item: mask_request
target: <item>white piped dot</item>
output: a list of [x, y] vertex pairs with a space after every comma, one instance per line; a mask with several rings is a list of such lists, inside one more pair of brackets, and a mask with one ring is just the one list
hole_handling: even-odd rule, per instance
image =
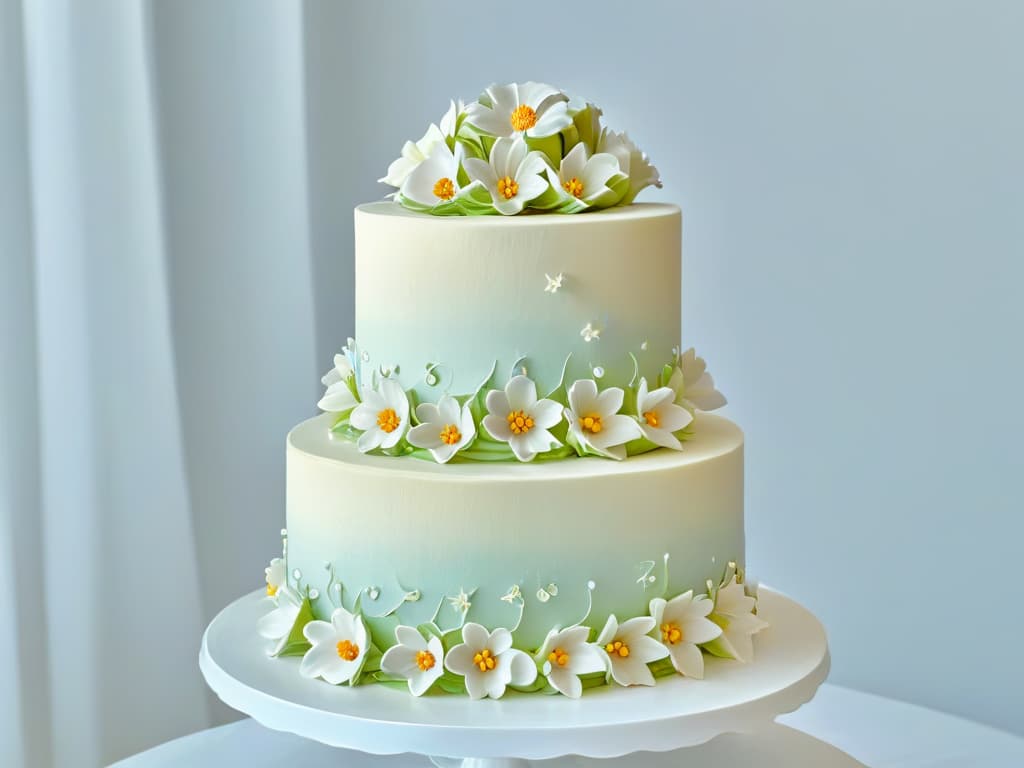
[[282, 537], [286, 537], [287, 535], [287, 530], [286, 528], [282, 528], [281, 530], [280, 528], [280, 534]]
[[292, 575], [295, 580], [299, 580], [302, 578], [302, 574], [300, 570], [295, 568]]
[[380, 595], [380, 591], [378, 587], [370, 587], [366, 589], [366, 593], [369, 598], [374, 601], [378, 599]]
[[312, 588], [309, 593], [309, 597], [311, 600], [315, 600], [319, 598], [319, 592], [316, 588]]
[[428, 373], [425, 377], [425, 383], [429, 386], [436, 386], [438, 382], [437, 376], [432, 373]]
[[596, 379], [600, 379], [604, 377], [605, 373], [605, 369], [601, 366], [597, 366], [593, 368], [593, 374]]
[[537, 591], [536, 598], [542, 603], [547, 603], [550, 599], [551, 595], [544, 589], [542, 588]]
[[361, 356], [362, 361], [365, 363], [365, 362], [369, 362], [370, 358], [370, 356], [368, 352], [364, 351]]
[[596, 587], [596, 583], [592, 580], [588, 581], [587, 585], [589, 590], [593, 591]]

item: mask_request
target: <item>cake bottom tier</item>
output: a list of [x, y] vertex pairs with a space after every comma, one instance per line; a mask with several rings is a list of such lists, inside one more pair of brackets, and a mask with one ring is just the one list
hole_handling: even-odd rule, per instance
[[289, 434], [287, 449], [287, 564], [290, 581], [315, 591], [314, 613], [328, 616], [340, 585], [349, 607], [357, 597], [366, 616], [396, 613], [403, 624], [413, 625], [434, 620], [442, 629], [459, 626], [463, 620], [512, 629], [517, 648], [536, 648], [550, 629], [582, 622], [598, 627], [613, 613], [621, 620], [647, 614], [651, 598], [673, 596], [689, 589], [703, 592], [709, 579], [717, 584], [730, 562], [744, 565], [743, 437], [739, 427], [724, 418], [700, 413], [694, 437], [679, 451], [659, 450], [619, 462], [598, 458], [517, 465], [473, 463], [440, 465], [418, 459], [366, 456], [348, 441], [331, 436], [329, 414], [302, 423]]

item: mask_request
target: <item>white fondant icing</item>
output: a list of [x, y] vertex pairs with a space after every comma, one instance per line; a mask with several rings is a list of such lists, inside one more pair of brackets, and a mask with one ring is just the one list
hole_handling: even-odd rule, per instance
[[[641, 204], [572, 216], [530, 215], [511, 217], [440, 217], [409, 212], [393, 202], [361, 205], [355, 211], [356, 329], [361, 348], [372, 353], [376, 363], [399, 361], [403, 368], [398, 377], [406, 388], [417, 388], [426, 400], [438, 397], [419, 372], [438, 362], [451, 371], [452, 381], [445, 381], [454, 395], [472, 392], [497, 360], [497, 371], [508, 371], [521, 356], [543, 394], [557, 386], [565, 357], [571, 353], [567, 381], [590, 377], [593, 365], [604, 366], [609, 383], [623, 386], [631, 380], [637, 339], [648, 339], [651, 352], [642, 362], [641, 373], [653, 381], [680, 338], [680, 210], [673, 205]], [[555, 299], [536, 287], [547, 275], [561, 272], [573, 278]], [[600, 342], [586, 342], [579, 330], [588, 322], [600, 331]], [[452, 274], [473, 289], [451, 295]], [[638, 280], [637, 275], [656, 275], [658, 279]]]
[[[415, 584], [426, 600], [399, 607], [400, 620], [413, 626], [428, 620], [437, 601], [454, 596], [470, 619], [491, 627], [512, 626], [516, 617], [509, 605], [500, 601], [510, 584], [559, 585], [559, 600], [528, 599], [516, 639], [519, 647], [536, 648], [553, 625], [570, 626], [588, 612], [588, 580], [596, 580], [591, 624], [598, 626], [612, 611], [623, 617], [646, 615], [650, 593], [634, 581], [636, 564], [672, 553], [671, 594], [702, 588], [708, 578], [718, 583], [722, 575], [709, 565], [709, 557], [742, 563], [744, 550], [742, 432], [725, 418], [700, 413], [695, 436], [682, 451], [654, 451], [618, 464], [595, 458], [522, 465], [469, 462], [441, 465], [423, 460], [362, 455], [352, 443], [330, 437], [328, 415], [298, 425], [288, 439], [287, 515], [290, 534], [289, 566], [317, 574], [324, 559], [335, 563], [338, 578], [348, 585]], [[476, 587], [475, 596], [454, 591], [467, 584]]]

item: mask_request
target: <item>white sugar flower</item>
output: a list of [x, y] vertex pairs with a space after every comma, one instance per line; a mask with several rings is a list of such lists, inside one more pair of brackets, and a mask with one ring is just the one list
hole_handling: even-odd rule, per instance
[[422, 138], [418, 142], [407, 141], [403, 147], [399, 158], [392, 162], [388, 169], [387, 175], [378, 181], [394, 187], [401, 187], [415, 168], [427, 158], [436, 143], [445, 143], [445, 135], [436, 124], [431, 124]]
[[640, 191], [648, 186], [663, 187], [657, 168], [651, 164], [646, 154], [641, 151], [625, 132], [620, 133], [604, 128], [597, 144], [597, 152], [613, 154], [617, 159], [620, 169], [629, 177], [629, 187], [624, 197], [620, 200], [620, 204], [630, 204]]
[[422, 696], [443, 673], [443, 664], [444, 652], [440, 638], [432, 635], [429, 640], [425, 639], [417, 629], [407, 626], [399, 626], [394, 630], [397, 644], [386, 651], [381, 661], [381, 668], [385, 673], [406, 679], [411, 693], [415, 696]]
[[486, 397], [487, 414], [483, 420], [483, 426], [494, 439], [508, 443], [513, 452], [520, 461], [530, 461], [539, 453], [558, 447], [561, 443], [548, 431], [562, 420], [562, 405], [550, 399], [538, 399], [534, 382], [524, 375], [517, 375], [510, 380], [503, 390], [490, 390]]
[[498, 137], [509, 137], [520, 133], [533, 138], [552, 136], [572, 124], [572, 120], [567, 111], [568, 97], [556, 88], [542, 83], [528, 82], [523, 84], [493, 85], [486, 89], [478, 101], [467, 106], [466, 121], [485, 134]]
[[469, 178], [483, 185], [489, 192], [496, 210], [505, 215], [519, 214], [528, 203], [546, 191], [549, 185], [543, 174], [547, 168], [546, 160], [540, 152], [531, 152], [522, 138], [498, 138], [492, 147], [488, 162], [478, 158], [467, 157], [463, 164]]
[[625, 443], [643, 436], [637, 421], [628, 416], [618, 414], [625, 398], [622, 388], [610, 387], [599, 393], [596, 382], [592, 379], [582, 379], [574, 382], [568, 390], [569, 406], [564, 411], [569, 427], [569, 434], [581, 447], [590, 449], [603, 456], [620, 460], [626, 457]]
[[590, 630], [588, 627], [577, 626], [558, 631], [552, 630], [547, 636], [535, 658], [543, 664], [542, 671], [551, 686], [564, 695], [573, 698], [579, 698], [582, 693], [582, 685], [579, 675], [606, 671], [606, 662], [600, 651], [593, 645], [587, 642]]
[[714, 607], [709, 618], [722, 629], [722, 634], [709, 649], [714, 653], [746, 662], [753, 660], [753, 645], [752, 636], [768, 627], [768, 623], [754, 614], [757, 602], [755, 598], [746, 594], [743, 584], [737, 583], [734, 575], [729, 583], [718, 590], [715, 596]]
[[299, 669], [301, 675], [308, 678], [320, 677], [332, 685], [350, 682], [357, 676], [364, 662], [369, 642], [367, 629], [361, 617], [339, 607], [333, 613], [330, 621], [311, 621], [303, 628], [303, 633], [312, 646], [303, 657]]
[[543, 291], [555, 294], [561, 289], [564, 278], [564, 274], [560, 272], [555, 276], [553, 277], [545, 272], [545, 276], [547, 283]]
[[649, 392], [646, 379], [641, 378], [637, 394], [637, 411], [640, 427], [645, 437], [656, 445], [681, 451], [682, 445], [674, 433], [686, 427], [693, 419], [692, 413], [675, 403], [676, 391], [667, 385]]
[[653, 686], [656, 682], [647, 664], [666, 657], [669, 653], [666, 647], [648, 635], [656, 626], [652, 617], [638, 617], [629, 620], [620, 625], [614, 614], [609, 617], [597, 640], [598, 649], [608, 658], [612, 678], [621, 686], [642, 685]]
[[696, 596], [691, 590], [668, 601], [661, 598], [654, 598], [650, 604], [650, 612], [662, 641], [668, 650], [674, 667], [680, 674], [697, 679], [704, 679], [704, 660], [699, 646], [720, 636], [722, 631], [720, 627], [706, 618], [713, 608], [713, 602], [703, 595]]
[[572, 203], [573, 210], [581, 210], [594, 206], [609, 206], [615, 203], [618, 196], [609, 186], [609, 182], [617, 176], [622, 179], [618, 161], [615, 156], [607, 153], [598, 153], [588, 157], [586, 146], [582, 142], [575, 145], [562, 160], [558, 172], [549, 167], [547, 172], [552, 185], [564, 200]]
[[526, 653], [512, 648], [512, 635], [507, 629], [497, 629], [491, 632], [479, 624], [469, 622], [462, 629], [463, 643], [452, 647], [443, 663], [449, 671], [464, 677], [467, 693], [474, 700], [486, 697], [497, 699], [503, 695], [508, 685], [525, 686], [533, 683], [537, 675], [536, 665]]
[[269, 600], [274, 606], [273, 610], [261, 617], [258, 622], [257, 629], [261, 636], [275, 643], [269, 653], [274, 656], [282, 651], [299, 615], [303, 601], [302, 597], [294, 590], [283, 582]]
[[595, 326], [590, 322], [587, 323], [580, 333], [585, 342], [589, 342], [597, 340], [600, 340], [601, 329]]
[[287, 567], [285, 561], [281, 558], [273, 558], [265, 570], [266, 589], [268, 597], [274, 597], [280, 588], [286, 584], [287, 578]]
[[461, 409], [455, 398], [447, 394], [442, 396], [437, 404], [423, 403], [417, 406], [416, 413], [417, 418], [421, 423], [411, 429], [408, 436], [408, 442], [414, 446], [427, 449], [438, 463], [446, 463], [461, 450], [474, 441], [476, 434], [476, 429], [468, 402]]
[[409, 404], [408, 399], [400, 384], [394, 379], [386, 378], [381, 380], [377, 389], [364, 388], [362, 392], [362, 401], [350, 415], [350, 424], [355, 428], [363, 431], [357, 442], [358, 449], [364, 453], [379, 448], [387, 449], [395, 446], [405, 434], [409, 425]]
[[705, 359], [696, 356], [695, 350], [691, 347], [679, 356], [677, 368], [673, 372], [668, 385], [676, 392], [676, 403], [692, 412], [697, 410], [710, 411], [724, 406], [728, 401], [716, 388], [712, 376], [706, 369]]
[[417, 166], [407, 177], [400, 190], [401, 196], [423, 206], [432, 207], [447, 202], [455, 198], [462, 192], [458, 180], [459, 161], [462, 153], [460, 144], [454, 153], [444, 141], [433, 145], [424, 161]]
[[317, 407], [326, 412], [339, 413], [349, 410], [358, 404], [350, 384], [353, 380], [354, 372], [349, 360], [343, 354], [336, 354], [334, 358], [334, 367], [321, 378], [322, 384], [327, 388]]

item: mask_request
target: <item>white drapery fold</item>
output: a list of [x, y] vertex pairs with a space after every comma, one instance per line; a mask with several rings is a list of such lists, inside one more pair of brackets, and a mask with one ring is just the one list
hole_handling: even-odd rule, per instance
[[0, 350], [6, 371], [0, 379], [0, 530], [0, 653], [9, 672], [0, 690], [0, 763], [11, 768], [100, 765], [228, 717], [205, 689], [195, 664], [202, 628], [224, 603], [261, 583], [263, 560], [275, 554], [283, 518], [283, 435], [315, 403], [317, 374], [308, 204], [301, 6], [281, 3], [253, 12], [249, 3], [197, 4], [0, 0], [0, 196], [0, 254]]

